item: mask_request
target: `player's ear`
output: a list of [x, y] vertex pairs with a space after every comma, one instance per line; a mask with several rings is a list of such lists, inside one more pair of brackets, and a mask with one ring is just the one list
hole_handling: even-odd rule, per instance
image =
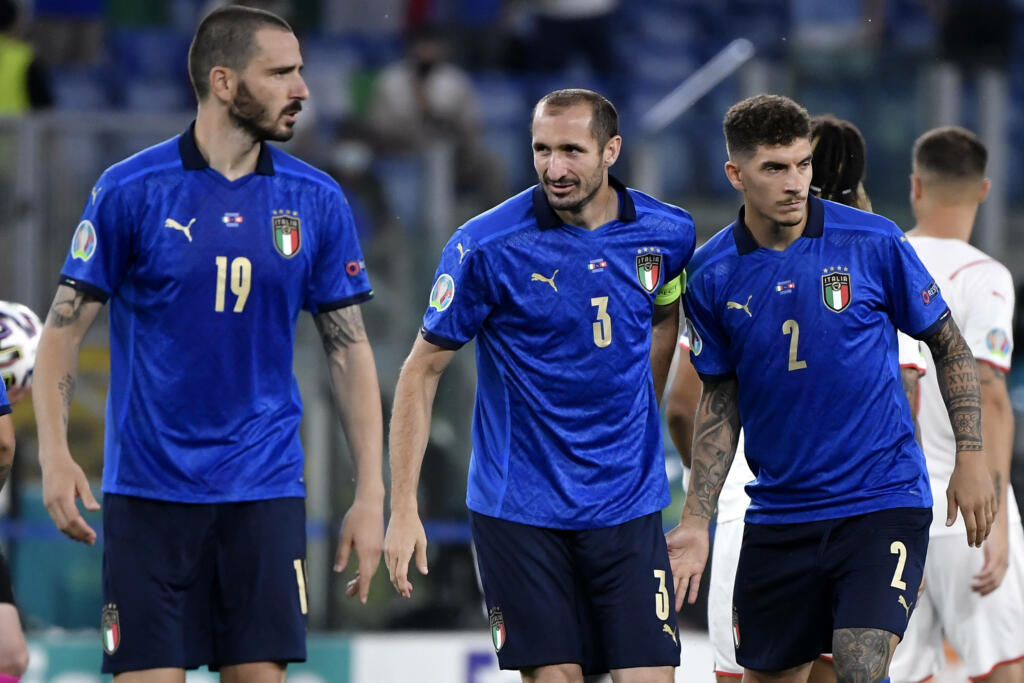
[[743, 191], [744, 189], [740, 167], [730, 159], [726, 162], [724, 167], [726, 175], [729, 181], [736, 190]]
[[214, 66], [209, 73], [209, 77], [210, 93], [222, 102], [227, 103], [231, 101], [234, 97], [237, 86], [237, 77], [233, 70], [224, 66]]
[[920, 201], [923, 194], [923, 186], [920, 177], [915, 173], [911, 173], [910, 177], [911, 185], [911, 201]]
[[985, 200], [989, 192], [991, 187], [991, 182], [989, 178], [985, 178], [980, 185], [979, 189], [978, 200], [979, 203]]
[[620, 153], [622, 140], [621, 136], [617, 135], [609, 139], [605, 145], [603, 155], [605, 167], [611, 167], [616, 161]]

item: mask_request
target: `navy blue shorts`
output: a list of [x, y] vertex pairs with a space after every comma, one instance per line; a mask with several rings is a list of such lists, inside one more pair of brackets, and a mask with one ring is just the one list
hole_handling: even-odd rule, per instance
[[520, 669], [560, 663], [579, 663], [586, 674], [606, 672], [610, 669], [680, 665], [680, 654], [672, 577], [659, 512], [612, 527], [574, 531], [540, 528], [471, 513], [471, 525], [494, 644], [501, 669]]
[[737, 663], [746, 668], [767, 672], [784, 670], [816, 659], [822, 653], [832, 652], [833, 629], [864, 628], [882, 629], [902, 637], [916, 601], [926, 557], [932, 513], [930, 508], [895, 508], [847, 518], [795, 524], [745, 524], [733, 598], [733, 626]]
[[305, 501], [299, 497], [224, 504], [187, 504], [108, 494], [103, 498], [103, 610], [101, 620], [104, 652], [102, 672], [113, 673], [163, 667], [190, 669], [206, 664], [212, 668], [248, 662], [269, 661], [279, 662], [304, 661], [307, 605], [305, 562]]

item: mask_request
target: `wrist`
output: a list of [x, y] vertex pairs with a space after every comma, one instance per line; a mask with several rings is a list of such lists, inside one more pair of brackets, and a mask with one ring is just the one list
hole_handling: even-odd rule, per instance
[[684, 505], [684, 509], [678, 526], [684, 527], [708, 530], [711, 519], [688, 509]]

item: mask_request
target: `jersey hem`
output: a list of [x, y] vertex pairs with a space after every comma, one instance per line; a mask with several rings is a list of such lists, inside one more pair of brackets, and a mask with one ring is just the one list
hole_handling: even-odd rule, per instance
[[488, 510], [474, 504], [467, 500], [467, 508], [476, 513], [505, 521], [541, 528], [569, 531], [577, 531], [601, 529], [617, 526], [663, 510], [671, 501], [670, 499], [650, 509], [646, 507], [640, 509], [640, 511], [632, 510], [625, 514], [608, 519], [596, 519], [588, 521], [578, 520], [567, 520], [531, 519], [523, 516], [502, 514], [500, 511]]
[[85, 293], [103, 303], [109, 299], [110, 294], [100, 287], [88, 282], [67, 275], [62, 273], [60, 277], [59, 284], [68, 286], [78, 291]]
[[938, 317], [933, 323], [923, 330], [911, 336], [922, 341], [926, 340], [934, 334], [951, 314], [951, 310], [947, 307]]
[[173, 495], [166, 491], [155, 491], [139, 487], [121, 486], [109, 488], [105, 486], [101, 489], [104, 494], [131, 496], [168, 502], [206, 504], [247, 502], [283, 498], [306, 498], [304, 486], [297, 490], [292, 490], [261, 493], [248, 492], [229, 494], [208, 494], [204, 495], [184, 494]]
[[867, 503], [853, 503], [832, 508], [821, 508], [804, 511], [790, 511], [778, 513], [748, 509], [745, 519], [745, 523], [764, 524], [795, 524], [821, 521], [858, 516], [895, 508], [916, 508], [930, 511], [933, 506], [931, 501], [925, 501], [919, 496], [912, 497], [901, 494], [880, 497]]
[[318, 305], [316, 314], [320, 314], [357, 304], [367, 301], [373, 298], [373, 289], [364, 292], [320, 305]]
[[698, 371], [698, 375], [703, 382], [710, 384], [723, 382], [737, 377], [735, 372], [731, 372], [716, 374], [705, 373]]
[[995, 362], [988, 359], [978, 358], [976, 356], [975, 360], [979, 363], [982, 363], [1001, 371], [1005, 373], [1009, 373], [1011, 368], [1008, 366], [1003, 366]]
[[0, 416], [6, 415], [12, 413], [12, 409], [10, 405], [8, 404], [0, 406]]

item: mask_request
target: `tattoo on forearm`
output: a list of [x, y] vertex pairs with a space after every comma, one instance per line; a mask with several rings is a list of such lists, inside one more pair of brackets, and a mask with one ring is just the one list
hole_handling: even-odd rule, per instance
[[737, 384], [735, 380], [706, 385], [698, 405], [694, 428], [694, 444], [689, 489], [684, 505], [691, 514], [708, 519], [714, 515], [721, 490], [727, 476], [739, 435], [739, 416], [736, 398]]
[[938, 383], [948, 411], [956, 440], [958, 451], [979, 451], [983, 449], [981, 427], [981, 396], [975, 360], [952, 318], [948, 317], [939, 331], [926, 340], [935, 362]]
[[11, 469], [11, 465], [0, 465], [0, 489], [2, 489], [6, 483], [8, 479]]
[[76, 381], [73, 375], [67, 373], [58, 383], [58, 389], [62, 398], [63, 408], [63, 421], [65, 426], [67, 426], [69, 417], [69, 412]]
[[860, 628], [845, 628], [835, 630], [833, 638], [833, 653], [838, 683], [873, 683], [880, 680], [884, 677], [891, 654], [891, 633], [880, 629]]
[[93, 300], [82, 292], [74, 291], [70, 296], [66, 295], [62, 298], [55, 298], [48, 313], [47, 322], [56, 327], [65, 327], [70, 325], [77, 321], [81, 314], [84, 303]]
[[367, 337], [359, 306], [349, 306], [315, 316], [314, 320], [321, 337], [322, 343], [327, 354], [342, 350], [353, 344], [367, 341]]

